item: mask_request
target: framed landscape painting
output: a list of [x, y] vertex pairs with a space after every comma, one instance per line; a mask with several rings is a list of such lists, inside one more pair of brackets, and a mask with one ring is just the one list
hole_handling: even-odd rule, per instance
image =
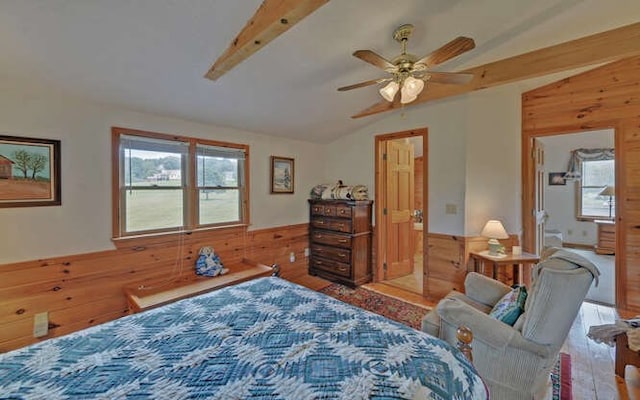
[[294, 159], [290, 158], [271, 156], [271, 194], [285, 193], [294, 194]]
[[21, 207], [61, 205], [60, 157], [60, 140], [53, 140], [0, 135], [0, 207]]

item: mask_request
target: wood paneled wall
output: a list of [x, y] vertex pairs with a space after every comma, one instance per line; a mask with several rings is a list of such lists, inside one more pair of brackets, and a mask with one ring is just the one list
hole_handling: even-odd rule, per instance
[[[426, 285], [426, 297], [435, 301], [439, 300], [452, 290], [464, 292], [464, 280], [468, 271], [471, 270], [469, 263], [469, 252], [486, 250], [488, 246], [488, 239], [480, 236], [464, 236], [429, 233], [427, 239], [428, 244], [427, 271], [425, 275]], [[518, 243], [518, 237], [512, 234], [509, 239], [500, 240], [507, 250]], [[504, 282], [508, 281], [512, 278], [510, 269], [501, 269], [498, 273], [498, 279]]]
[[616, 161], [616, 212], [617, 234], [616, 261], [616, 303], [618, 307], [640, 311], [640, 119], [640, 57], [633, 57], [597, 68], [525, 93], [522, 97], [523, 117], [522, 145], [523, 179], [523, 217], [524, 237], [523, 244], [526, 250], [534, 248], [535, 232], [535, 222], [531, 212], [535, 203], [534, 165], [530, 156], [534, 137], [572, 133], [591, 130], [610, 128], [615, 129]]
[[[127, 314], [127, 307], [122, 286], [143, 282], [152, 279], [172, 280], [181, 274], [192, 273], [201, 246], [213, 246], [225, 265], [233, 269], [233, 263], [246, 258], [269, 265], [276, 263], [280, 265], [282, 276], [286, 278], [307, 274], [307, 263], [303, 249], [308, 246], [308, 224], [295, 225], [251, 231], [243, 227], [160, 236], [149, 239], [136, 239], [117, 242], [117, 249], [113, 250], [8, 264], [0, 266], [0, 353], [38, 341], [32, 334], [34, 314], [47, 311], [49, 315], [49, 335], [41, 339], [54, 337], [118, 318]], [[289, 256], [292, 251], [296, 254], [296, 262], [290, 263]]]

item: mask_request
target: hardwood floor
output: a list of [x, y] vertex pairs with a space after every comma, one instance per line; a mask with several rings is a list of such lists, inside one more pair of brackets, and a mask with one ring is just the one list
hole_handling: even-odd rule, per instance
[[[628, 399], [624, 385], [624, 381], [614, 375], [615, 349], [604, 344], [597, 343], [587, 338], [587, 334], [590, 326], [614, 323], [619, 313], [612, 307], [586, 302], [582, 306], [565, 343], [561, 351], [569, 353], [571, 357], [572, 371], [572, 387], [574, 400], [603, 400]], [[387, 295], [425, 306], [432, 306], [435, 304], [426, 300], [419, 295], [391, 286], [379, 283], [365, 285], [369, 288]], [[300, 275], [291, 280], [297, 283], [315, 290], [319, 290], [331, 283], [316, 277]], [[635, 314], [620, 312], [621, 317], [628, 318]], [[550, 387], [544, 400], [551, 399]]]

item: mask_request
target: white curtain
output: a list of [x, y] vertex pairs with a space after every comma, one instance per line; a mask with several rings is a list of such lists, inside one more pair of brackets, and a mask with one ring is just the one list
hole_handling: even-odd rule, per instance
[[582, 161], [591, 161], [610, 160], [614, 159], [614, 148], [604, 148], [586, 149], [582, 148], [571, 151], [571, 155], [565, 177], [566, 180], [575, 179], [581, 179]]

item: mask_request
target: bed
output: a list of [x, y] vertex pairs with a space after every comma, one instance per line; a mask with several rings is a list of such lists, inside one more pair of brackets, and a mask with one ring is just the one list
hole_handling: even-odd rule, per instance
[[250, 281], [117, 320], [0, 355], [0, 398], [21, 399], [187, 399], [192, 398], [227, 399], [488, 399], [484, 384], [465, 357], [445, 342], [411, 328], [276, 277], [268, 277]]

